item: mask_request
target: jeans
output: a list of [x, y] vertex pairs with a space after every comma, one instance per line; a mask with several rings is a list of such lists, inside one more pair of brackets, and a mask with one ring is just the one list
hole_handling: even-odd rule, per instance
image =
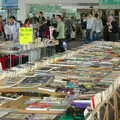
[[101, 32], [96, 32], [98, 33], [94, 32], [93, 35], [93, 41], [100, 40], [101, 38]]
[[63, 43], [64, 39], [59, 39], [59, 43], [60, 44], [56, 45], [56, 52], [64, 52], [65, 50], [63, 46]]
[[85, 43], [90, 43], [92, 40], [92, 29], [87, 29], [86, 32], [86, 39]]
[[6, 35], [6, 39], [12, 41], [13, 39], [13, 35], [12, 34], [10, 35]]

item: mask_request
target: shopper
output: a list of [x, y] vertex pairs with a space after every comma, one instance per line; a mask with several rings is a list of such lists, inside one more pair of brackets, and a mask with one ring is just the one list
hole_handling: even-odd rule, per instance
[[57, 37], [56, 37], [58, 41], [59, 39], [59, 45], [56, 46], [56, 50], [57, 52], [61, 52], [65, 51], [63, 46], [63, 42], [65, 39], [65, 25], [62, 19], [61, 15], [57, 15], [56, 18], [57, 24], [56, 33], [57, 33]]
[[5, 34], [6, 38], [6, 40], [11, 40], [9, 41], [13, 40], [12, 27], [11, 19], [9, 17], [4, 27]]
[[55, 14], [52, 15], [51, 24], [54, 28], [55, 27], [57, 26], [56, 17], [55, 19]]
[[44, 33], [47, 23], [47, 21], [44, 17], [43, 19], [44, 23], [43, 21], [41, 25], [40, 23], [39, 30], [39, 36], [42, 40], [44, 37]]
[[30, 24], [32, 25], [34, 38], [37, 38], [39, 35], [39, 29], [38, 31], [39, 25], [39, 20], [38, 15], [36, 15], [30, 14], [29, 16]]
[[87, 17], [88, 16], [84, 15], [83, 14], [81, 22], [82, 32], [82, 40], [85, 40], [86, 38], [86, 33], [87, 21]]
[[37, 15], [32, 15], [32, 13], [29, 17], [30, 21], [32, 25], [35, 25], [39, 23], [39, 17], [38, 19]]
[[107, 20], [106, 14], [103, 14], [101, 18], [102, 20], [103, 25], [105, 28]]
[[76, 19], [73, 15], [71, 18], [72, 24], [72, 36], [71, 34], [72, 39], [76, 39], [77, 33], [77, 27], [80, 25], [76, 26]]
[[92, 30], [94, 18], [92, 14], [90, 14], [92, 13], [88, 14], [87, 20], [86, 33], [86, 39], [85, 43], [88, 43], [92, 41]]
[[13, 41], [16, 42], [18, 41], [18, 34], [20, 26], [19, 22], [17, 22], [16, 18], [13, 16], [10, 17], [11, 23], [11, 30], [13, 38]]
[[100, 40], [101, 38], [103, 28], [103, 24], [102, 21], [97, 13], [95, 14], [95, 18], [93, 22], [93, 26], [92, 30], [93, 36], [93, 40]]
[[107, 41], [117, 41], [118, 37], [118, 30], [119, 32], [118, 28], [119, 30], [118, 25], [113, 16], [109, 16], [104, 30], [104, 40]]
[[4, 24], [1, 14], [0, 16], [0, 39], [3, 40], [4, 40]]
[[38, 20], [39, 18], [39, 23], [40, 25], [44, 23], [46, 19], [45, 20], [44, 14], [41, 10], [39, 13]]
[[51, 39], [50, 38], [50, 29], [49, 29], [51, 25], [51, 23], [49, 19], [48, 19], [44, 25], [43, 27], [44, 27], [43, 31], [44, 29], [43, 34], [43, 38]]
[[23, 27], [32, 27], [32, 26], [31, 22], [29, 18], [27, 18], [24, 23]]
[[72, 18], [71, 20], [68, 16], [68, 19], [67, 17], [65, 21], [65, 25], [66, 33], [65, 31], [66, 39], [69, 40], [67, 41], [72, 40], [72, 35], [73, 29], [73, 25]]

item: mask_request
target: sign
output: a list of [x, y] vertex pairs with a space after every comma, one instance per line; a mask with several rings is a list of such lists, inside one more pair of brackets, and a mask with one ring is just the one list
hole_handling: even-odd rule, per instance
[[33, 42], [33, 29], [31, 28], [27, 28], [23, 27], [19, 29], [19, 41], [21, 45], [29, 44]]
[[100, 8], [105, 9], [103, 8], [108, 9], [120, 9], [120, 0], [99, 0], [100, 2], [99, 1], [100, 7]]
[[100, 0], [100, 4], [111, 5], [120, 5], [120, 0]]
[[18, 0], [2, 0], [2, 7], [5, 8], [18, 8]]

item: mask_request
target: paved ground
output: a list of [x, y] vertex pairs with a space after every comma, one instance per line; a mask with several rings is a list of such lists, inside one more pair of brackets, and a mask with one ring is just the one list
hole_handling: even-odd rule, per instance
[[80, 40], [71, 40], [73, 41], [68, 41], [68, 49], [79, 47], [82, 43]]

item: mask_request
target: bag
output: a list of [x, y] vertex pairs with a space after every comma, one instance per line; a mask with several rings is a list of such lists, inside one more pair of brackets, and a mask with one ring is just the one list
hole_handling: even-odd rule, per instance
[[63, 47], [66, 52], [67, 48], [68, 47], [66, 42], [64, 40], [63, 42]]

